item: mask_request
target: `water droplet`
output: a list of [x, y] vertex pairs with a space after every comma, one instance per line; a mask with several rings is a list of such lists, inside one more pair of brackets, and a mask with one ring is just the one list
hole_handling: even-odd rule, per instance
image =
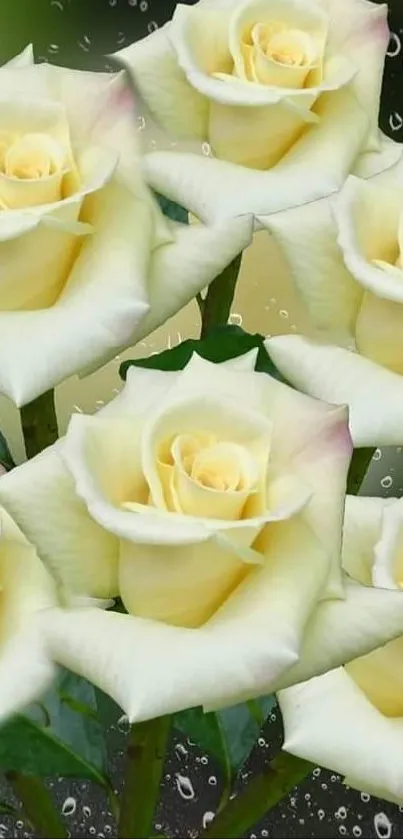
[[203, 142], [202, 145], [202, 151], [203, 155], [211, 157], [212, 155], [212, 150], [210, 144], [207, 142]]
[[207, 765], [208, 763], [208, 758], [206, 756], [202, 756], [200, 761], [203, 765]]
[[16, 822], [16, 826], [18, 829], [22, 829], [24, 825], [23, 821], [21, 820], [17, 820]]
[[356, 839], [362, 835], [362, 830], [359, 825], [354, 825], [352, 829], [353, 836], [357, 838]]
[[403, 119], [401, 115], [396, 111], [390, 114], [389, 119], [389, 125], [391, 130], [393, 131], [397, 131], [402, 127], [403, 123]]
[[345, 825], [340, 825], [339, 828], [339, 833], [344, 836], [346, 835], [347, 831]]
[[336, 819], [341, 820], [345, 820], [347, 816], [347, 811], [345, 806], [340, 806], [336, 812], [335, 811], [335, 815]]
[[53, 43], [49, 45], [48, 50], [49, 53], [54, 54], [58, 53], [59, 49], [60, 49], [59, 45]]
[[92, 826], [89, 829], [89, 834], [94, 835], [96, 832], [96, 828]]
[[390, 34], [390, 39], [388, 47], [386, 54], [389, 57], [396, 57], [400, 53], [401, 49], [401, 41], [399, 37], [396, 33], [392, 32]]
[[258, 744], [261, 748], [262, 747], [266, 746], [266, 742], [264, 738], [263, 737], [259, 737], [258, 740]]
[[83, 815], [87, 818], [91, 816], [91, 808], [88, 806], [83, 806]]
[[380, 812], [374, 815], [374, 825], [377, 836], [381, 839], [387, 839], [391, 836], [392, 830], [392, 825], [387, 815], [383, 812]]
[[317, 813], [319, 820], [323, 820], [325, 817], [325, 811], [323, 809], [319, 809]]
[[208, 783], [213, 786], [216, 786], [217, 784], [217, 780], [216, 776], [210, 776], [208, 779]]
[[117, 722], [117, 727], [120, 732], [124, 734], [128, 734], [130, 730], [130, 723], [127, 715], [123, 714], [119, 719]]
[[158, 25], [157, 21], [153, 20], [149, 22], [147, 28], [149, 33], [153, 33], [152, 32], [157, 30], [158, 29]]
[[382, 457], [382, 453], [381, 449], [377, 448], [374, 453], [373, 456], [373, 461], [379, 461], [381, 458]]
[[76, 810], [76, 799], [71, 796], [70, 796], [65, 799], [65, 800], [62, 806], [62, 814], [65, 816], [70, 816], [74, 814]]
[[318, 777], [319, 776], [321, 772], [321, 768], [320, 767], [316, 767], [313, 771], [313, 775], [314, 777]]
[[205, 830], [208, 824], [214, 819], [214, 815], [215, 815], [213, 811], [207, 811], [203, 814], [202, 821], [203, 829]]
[[178, 757], [188, 755], [188, 751], [185, 746], [181, 743], [177, 743], [175, 746], [175, 750], [177, 754]]
[[289, 318], [289, 312], [286, 310], [285, 309], [281, 309], [279, 313], [281, 317], [285, 319]]
[[182, 798], [186, 800], [190, 800], [194, 798], [195, 794], [193, 786], [190, 779], [186, 776], [176, 773], [175, 778], [178, 791]]
[[392, 487], [393, 483], [393, 479], [391, 475], [388, 475], [381, 479], [381, 485], [384, 489], [388, 489]]
[[361, 796], [361, 800], [365, 803], [368, 803], [370, 800], [370, 796], [368, 793], [364, 792], [362, 792], [360, 798]]
[[146, 12], [148, 9], [148, 0], [141, 0], [140, 5], [140, 11], [142, 12]]
[[238, 313], [231, 313], [229, 317], [229, 324], [240, 326], [242, 325], [243, 319], [242, 315]]
[[262, 837], [268, 837], [269, 833], [268, 834], [268, 830], [264, 829], [262, 829], [261, 834]]
[[86, 52], [89, 52], [91, 46], [91, 42], [90, 38], [86, 35], [84, 35], [81, 41], [79, 40], [78, 39], [78, 44], [81, 49]]

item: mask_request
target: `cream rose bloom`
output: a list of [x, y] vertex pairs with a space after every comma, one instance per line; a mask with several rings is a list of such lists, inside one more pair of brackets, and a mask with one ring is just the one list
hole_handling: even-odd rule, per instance
[[56, 591], [53, 580], [38, 557], [35, 547], [29, 542], [4, 508], [0, 507], [0, 586], [1, 590], [0, 613], [0, 722], [10, 715], [22, 709], [26, 704], [37, 699], [51, 683], [54, 673], [54, 668], [49, 657], [39, 619], [41, 611], [55, 606], [57, 602]]
[[269, 340], [267, 347], [275, 363], [290, 382], [307, 393], [336, 404], [348, 404], [350, 408], [350, 424], [354, 445], [359, 446], [400, 445], [403, 441], [403, 261], [403, 158], [393, 169], [367, 181], [354, 177], [349, 178], [337, 198], [324, 201], [271, 218], [269, 228], [288, 261], [291, 273], [318, 333], [318, 340], [295, 336], [281, 336]]
[[[285, 726], [285, 750], [318, 763], [345, 776], [348, 785], [400, 804], [403, 802], [403, 686], [402, 676], [403, 638], [400, 637], [368, 655], [356, 659], [347, 666], [278, 693]], [[403, 582], [403, 500], [348, 497], [347, 501], [343, 553], [343, 564], [348, 574], [368, 586], [372, 585], [398, 591], [401, 599]]]
[[217, 275], [250, 240], [251, 222], [247, 217], [228, 223], [191, 228], [165, 221], [140, 173], [137, 144], [137, 132], [132, 108], [125, 95], [122, 75], [74, 71], [45, 64], [34, 64], [28, 51], [14, 63], [0, 69], [0, 390], [21, 406], [70, 375], [104, 363], [121, 348], [135, 342], [180, 308]]
[[[123, 393], [97, 416], [74, 415], [66, 438], [0, 480], [0, 498], [32, 540], [67, 597], [121, 597], [129, 615], [89, 608], [48, 610], [41, 621], [53, 659], [85, 676], [111, 695], [134, 721], [202, 704], [210, 708], [269, 693], [292, 665], [298, 679], [336, 666], [403, 632], [403, 614], [397, 594], [343, 586], [339, 558], [346, 475], [351, 452], [345, 409], [330, 407], [295, 392], [265, 374], [254, 373], [254, 352], [231, 362], [216, 366], [195, 355], [182, 373], [170, 373], [131, 367]], [[346, 630], [339, 644], [335, 644], [335, 613]]]
[[158, 151], [146, 157], [146, 172], [152, 186], [169, 195], [175, 191], [197, 216], [204, 219], [217, 219], [252, 211], [257, 218], [322, 197], [340, 188], [361, 152], [372, 151], [370, 165], [375, 172], [392, 164], [399, 152], [397, 145], [383, 139], [377, 128], [380, 90], [385, 52], [388, 43], [387, 6], [361, 0], [201, 0], [193, 6], [178, 4], [172, 20], [163, 29], [115, 54], [134, 74], [135, 81], [149, 108], [175, 140], [186, 138], [210, 144], [214, 159], [177, 151]]

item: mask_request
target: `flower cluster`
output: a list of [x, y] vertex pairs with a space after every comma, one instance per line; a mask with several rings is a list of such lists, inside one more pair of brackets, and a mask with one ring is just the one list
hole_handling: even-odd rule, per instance
[[[204, 316], [210, 299], [200, 294], [250, 244], [255, 230], [266, 230], [277, 245], [311, 320], [310, 335], [279, 335], [260, 343], [259, 356], [277, 368], [277, 378], [261, 370], [255, 349], [223, 355], [218, 335], [214, 357], [194, 353], [183, 369], [131, 366], [121, 393], [94, 416], [72, 415], [66, 436], [0, 477], [0, 712], [1, 721], [42, 695], [60, 664], [109, 693], [134, 723], [200, 706], [210, 711], [276, 692], [285, 725], [285, 750], [344, 774], [351, 786], [403, 803], [403, 501], [345, 495], [354, 448], [403, 444], [403, 157], [401, 147], [378, 131], [378, 113], [383, 63], [389, 37], [385, 7], [365, 0], [200, 0], [194, 6], [179, 5], [167, 26], [116, 54], [123, 71], [97, 74], [35, 63], [30, 49], [0, 69], [0, 390], [21, 408], [74, 374], [84, 374], [145, 337], [197, 295]], [[144, 105], [173, 145], [142, 155], [133, 111]], [[192, 214], [189, 225], [171, 220], [162, 212], [154, 190]], [[212, 149], [208, 156], [181, 148], [189, 140]]]

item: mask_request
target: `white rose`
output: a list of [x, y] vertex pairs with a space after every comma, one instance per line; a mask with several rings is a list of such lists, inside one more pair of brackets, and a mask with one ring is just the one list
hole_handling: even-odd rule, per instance
[[[285, 749], [292, 753], [320, 764], [331, 770], [346, 776], [346, 783], [353, 787], [399, 804], [403, 803], [403, 680], [402, 676], [403, 638], [399, 637], [371, 653], [327, 674], [280, 692], [279, 699], [285, 726]], [[348, 574], [366, 584], [399, 590], [398, 597], [403, 598], [401, 590], [403, 582], [402, 547], [403, 543], [403, 502], [394, 499], [360, 498], [348, 497], [346, 510], [343, 563]], [[339, 625], [337, 632], [343, 634], [343, 626]]]
[[42, 611], [54, 606], [57, 602], [55, 587], [53, 581], [38, 557], [35, 547], [29, 542], [4, 508], [0, 507], [0, 586], [1, 590], [0, 613], [0, 721], [20, 710], [27, 704], [37, 699], [51, 683], [54, 675], [54, 668], [47, 653], [38, 617]]
[[166, 222], [140, 175], [137, 146], [137, 132], [131, 104], [125, 98], [121, 75], [74, 71], [45, 64], [33, 65], [28, 51], [20, 60], [0, 69], [0, 390], [21, 406], [70, 375], [107, 361], [121, 348], [135, 342], [173, 314], [216, 276], [250, 240], [252, 222], [246, 217], [229, 224], [192, 228]]
[[267, 347], [275, 363], [291, 383], [311, 395], [336, 404], [348, 404], [350, 408], [350, 424], [354, 445], [359, 446], [400, 445], [403, 441], [403, 358], [402, 341], [403, 319], [402, 268], [403, 228], [403, 158], [394, 168], [367, 181], [351, 176], [336, 199], [324, 201], [272, 217], [269, 228], [284, 253], [294, 279], [313, 323], [319, 332], [318, 340], [308, 340], [300, 336], [281, 336], [269, 340]]
[[[269, 692], [291, 665], [308, 677], [368, 650], [403, 631], [403, 614], [394, 593], [370, 592], [371, 615], [377, 615], [375, 632], [364, 608], [368, 589], [350, 590], [341, 584], [340, 543], [346, 473], [351, 451], [345, 410], [311, 400], [253, 369], [256, 356], [253, 352], [225, 365], [214, 365], [195, 356], [181, 374], [131, 368], [123, 393], [96, 417], [74, 416], [66, 439], [0, 480], [0, 500], [15, 516], [68, 595], [106, 598], [120, 594], [129, 614], [119, 614], [93, 609], [49, 609], [42, 619], [52, 657], [91, 680], [114, 697], [132, 719], [143, 719], [197, 705], [215, 707]], [[339, 647], [334, 641], [334, 603], [346, 629]], [[381, 621], [386, 608], [389, 622]]]
[[373, 171], [390, 166], [398, 154], [397, 145], [386, 141], [385, 148], [377, 127], [379, 99], [384, 59], [389, 36], [386, 18], [387, 6], [361, 0], [202, 0], [192, 6], [178, 4], [172, 20], [162, 29], [116, 54], [134, 72], [135, 80], [149, 108], [174, 138], [186, 137], [210, 143], [215, 159], [173, 151], [152, 153], [146, 157], [146, 172], [152, 185], [168, 194], [174, 189], [198, 217], [216, 219], [249, 212], [261, 216], [323, 197], [341, 186], [361, 151], [373, 150]]

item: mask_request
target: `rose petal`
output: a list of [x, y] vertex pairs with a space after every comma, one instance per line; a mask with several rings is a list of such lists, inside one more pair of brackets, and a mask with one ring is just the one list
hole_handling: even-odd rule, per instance
[[330, 770], [347, 776], [345, 780], [348, 785], [400, 804], [403, 798], [403, 771], [401, 755], [403, 746], [403, 718], [386, 718], [371, 704], [344, 669], [340, 668], [318, 678], [279, 693], [279, 700], [285, 727], [285, 749], [293, 754], [320, 764]]
[[364, 585], [372, 586], [373, 574], [374, 555], [375, 548], [380, 537], [384, 513], [389, 504], [393, 503], [393, 499], [387, 499], [347, 495], [346, 502], [343, 532], [342, 565], [347, 574]]
[[56, 605], [56, 594], [52, 580], [41, 563], [34, 548], [26, 539], [7, 513], [1, 508], [0, 513], [0, 574], [2, 606], [0, 628], [0, 718], [3, 720], [11, 714], [21, 710], [25, 705], [39, 697], [52, 681], [54, 674], [54, 669], [45, 651], [44, 641], [35, 617], [40, 611]]
[[[251, 212], [260, 217], [319, 199], [340, 188], [361, 148], [367, 133], [367, 119], [349, 90], [344, 89], [322, 97], [317, 107], [320, 122], [309, 129], [294, 145], [288, 154], [271, 170], [263, 173], [223, 161], [206, 158], [202, 156], [172, 152], [155, 152], [145, 156], [144, 166], [147, 179], [156, 190], [187, 207], [197, 216], [204, 220], [220, 219]], [[308, 169], [312, 174], [308, 184], [305, 173]]]
[[110, 597], [118, 594], [118, 544], [116, 539], [100, 527], [89, 517], [85, 507], [75, 493], [73, 484], [59, 456], [59, 445], [46, 450], [41, 454], [3, 476], [0, 482], [0, 501], [16, 521], [33, 544], [37, 545], [40, 556], [68, 597], [73, 593], [97, 597]]
[[350, 414], [350, 429], [355, 447], [366, 446], [400, 445], [403, 419], [403, 378], [383, 368], [371, 361], [355, 353], [339, 347], [312, 342], [300, 336], [278, 336], [267, 341], [266, 346], [276, 366], [293, 386], [314, 397], [336, 404], [349, 406]]

